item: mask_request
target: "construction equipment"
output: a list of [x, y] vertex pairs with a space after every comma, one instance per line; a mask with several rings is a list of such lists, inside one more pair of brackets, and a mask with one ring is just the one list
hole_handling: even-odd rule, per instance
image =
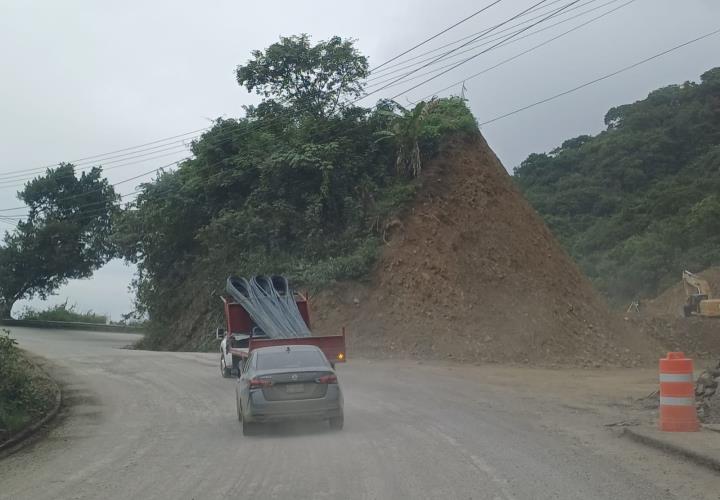
[[686, 270], [684, 270], [682, 278], [687, 300], [683, 308], [684, 315], [688, 317], [694, 314], [705, 317], [720, 317], [720, 299], [714, 299], [708, 282], [696, 275]]

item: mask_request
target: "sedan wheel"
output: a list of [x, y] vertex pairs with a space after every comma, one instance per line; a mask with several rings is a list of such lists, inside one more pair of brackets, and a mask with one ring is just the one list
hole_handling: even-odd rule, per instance
[[342, 430], [344, 425], [344, 417], [342, 414], [341, 416], [332, 418], [329, 421], [330, 428], [334, 430]]
[[242, 420], [242, 430], [243, 436], [251, 436], [255, 434], [257, 424], [249, 422], [245, 421], [247, 420]]

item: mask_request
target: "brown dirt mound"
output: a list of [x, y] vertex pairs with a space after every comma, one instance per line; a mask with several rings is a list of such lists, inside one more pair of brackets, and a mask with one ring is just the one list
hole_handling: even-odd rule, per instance
[[[667, 289], [657, 297], [642, 304], [642, 312], [655, 317], [662, 316], [683, 317], [683, 313], [682, 308], [686, 300], [686, 296], [681, 279], [678, 283]], [[720, 297], [720, 267], [711, 267], [697, 274], [708, 282], [715, 295]], [[681, 269], [678, 273], [680, 276]]]
[[350, 345], [355, 352], [377, 355], [405, 355], [469, 361], [517, 362], [584, 365], [631, 364], [657, 359], [660, 347], [613, 316], [514, 185], [511, 179], [483, 138], [454, 142], [440, 157], [426, 165], [418, 198], [412, 209], [392, 225], [393, 233], [368, 284], [344, 283], [315, 299], [316, 332], [334, 334], [341, 325], [347, 325]]
[[[643, 336], [653, 339], [661, 345], [668, 351], [681, 351], [694, 358], [707, 359], [720, 357], [720, 319], [694, 316], [685, 318], [681, 307], [685, 304], [686, 296], [681, 280], [654, 299], [646, 301], [641, 304], [639, 313], [634, 312], [625, 314], [631, 327], [641, 332]], [[709, 282], [712, 290], [720, 292], [720, 268], [716, 267], [697, 273]]]
[[662, 346], [665, 351], [681, 351], [693, 358], [700, 359], [710, 359], [720, 357], [720, 319], [716, 318], [658, 316], [653, 317], [642, 315], [628, 318], [629, 325], [638, 331], [645, 337], [653, 339]]

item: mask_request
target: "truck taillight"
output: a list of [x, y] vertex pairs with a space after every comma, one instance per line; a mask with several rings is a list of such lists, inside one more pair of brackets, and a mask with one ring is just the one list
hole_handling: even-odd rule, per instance
[[255, 389], [259, 388], [268, 387], [272, 385], [272, 380], [268, 379], [256, 378], [254, 378], [250, 380], [250, 389]]
[[337, 379], [336, 375], [332, 374], [328, 375], [325, 375], [320, 377], [316, 379], [316, 382], [322, 384], [337, 384]]

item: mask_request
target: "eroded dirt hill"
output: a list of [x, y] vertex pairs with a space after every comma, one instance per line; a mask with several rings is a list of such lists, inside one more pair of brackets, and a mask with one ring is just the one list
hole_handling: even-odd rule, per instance
[[412, 208], [389, 226], [386, 246], [367, 284], [343, 283], [315, 298], [313, 309], [316, 333], [336, 333], [343, 324], [347, 327], [351, 349], [364, 354], [410, 356], [468, 361], [523, 362], [538, 364], [607, 365], [646, 362], [662, 351], [656, 341], [644, 336], [611, 313], [538, 216], [514, 186], [509, 175], [482, 137], [451, 143], [439, 157], [425, 165], [419, 194]]

